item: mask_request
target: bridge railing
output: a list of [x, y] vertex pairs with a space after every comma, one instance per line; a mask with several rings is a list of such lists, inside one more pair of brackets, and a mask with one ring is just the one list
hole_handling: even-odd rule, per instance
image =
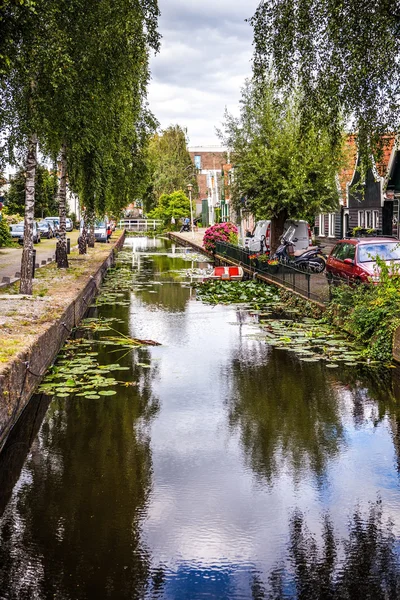
[[119, 221], [119, 228], [124, 229], [129, 232], [130, 231], [144, 231], [155, 230], [163, 224], [163, 221], [159, 219], [141, 219], [123, 219]]

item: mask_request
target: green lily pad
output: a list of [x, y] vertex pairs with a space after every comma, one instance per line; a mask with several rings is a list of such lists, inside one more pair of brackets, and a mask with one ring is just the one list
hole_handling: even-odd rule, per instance
[[116, 395], [117, 392], [114, 390], [102, 390], [97, 393], [102, 396], [107, 396]]

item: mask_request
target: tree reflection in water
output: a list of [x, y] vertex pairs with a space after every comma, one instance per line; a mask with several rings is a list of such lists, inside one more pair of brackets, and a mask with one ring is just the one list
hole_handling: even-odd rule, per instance
[[[140, 383], [135, 387], [122, 387], [112, 402], [101, 400], [96, 401], [79, 398], [53, 399], [36, 441], [33, 445], [18, 484], [0, 523], [0, 597], [9, 600], [30, 600], [34, 598], [142, 598], [150, 575], [150, 556], [141, 539], [142, 521], [146, 512], [152, 481], [152, 463], [148, 426], [160, 406], [151, 389], [152, 369], [141, 370], [127, 355], [123, 362], [132, 367], [131, 373], [125, 371], [120, 374]], [[150, 363], [151, 359], [147, 349], [140, 349], [140, 358]]]
[[244, 448], [253, 470], [257, 475], [270, 481], [276, 475], [280, 474], [285, 462], [288, 463], [293, 476], [297, 479], [306, 469], [310, 469], [322, 483], [328, 459], [336, 455], [344, 442], [343, 427], [337, 391], [326, 378], [326, 374], [318, 363], [301, 363], [289, 354], [255, 345], [250, 355], [240, 351], [233, 358], [227, 381], [229, 392], [228, 403], [230, 423], [232, 427], [239, 428]]
[[323, 520], [322, 544], [320, 548], [316, 539], [307, 529], [304, 515], [296, 510], [291, 519], [290, 528], [289, 556], [285, 564], [278, 565], [270, 577], [270, 584], [268, 592], [264, 591], [264, 597], [273, 600], [293, 599], [300, 600], [394, 600], [400, 597], [400, 564], [395, 536], [391, 522], [384, 522], [380, 500], [371, 505], [365, 519], [360, 509], [356, 509], [349, 522], [349, 537], [342, 542], [335, 534], [330, 518], [327, 514]]

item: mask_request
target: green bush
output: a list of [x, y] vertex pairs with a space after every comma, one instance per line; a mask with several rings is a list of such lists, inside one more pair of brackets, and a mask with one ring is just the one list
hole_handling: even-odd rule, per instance
[[[183, 191], [177, 191], [170, 194], [163, 194], [159, 199], [157, 207], [148, 213], [147, 217], [163, 220], [165, 226], [170, 230], [176, 230], [181, 228], [181, 219], [190, 215], [190, 205], [189, 200]], [[176, 220], [174, 224], [171, 223], [172, 219]]]
[[375, 285], [373, 283], [350, 286], [345, 285], [332, 289], [332, 299], [329, 305], [327, 315], [330, 320], [345, 328], [361, 343], [366, 347], [365, 355], [374, 360], [386, 362], [392, 360], [393, 333], [400, 324], [400, 267], [395, 264], [389, 264], [377, 258], [377, 264], [380, 271], [380, 282]]
[[5, 219], [1, 219], [0, 224], [0, 247], [5, 247], [14, 246], [13, 241], [10, 234], [9, 225], [8, 225], [6, 220]]

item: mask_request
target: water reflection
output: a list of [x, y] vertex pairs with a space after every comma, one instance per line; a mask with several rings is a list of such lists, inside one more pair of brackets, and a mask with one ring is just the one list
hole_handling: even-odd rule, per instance
[[[258, 333], [248, 312], [227, 306], [211, 307], [195, 301], [189, 277], [181, 282], [182, 269], [193, 267], [176, 252], [172, 257], [170, 241], [129, 239], [129, 243], [147, 254], [131, 265], [129, 255], [124, 268], [130, 278], [122, 300], [129, 299], [130, 306], [110, 303], [92, 309], [91, 316], [120, 319], [112, 325], [123, 335], [162, 342], [162, 346], [133, 350], [100, 343], [98, 361], [102, 365], [118, 363], [127, 369], [118, 373], [118, 394], [107, 399], [54, 398], [0, 521], [0, 599], [56, 598], [60, 600], [101, 598], [187, 600], [214, 598], [219, 600], [258, 599], [341, 599], [400, 597], [397, 553], [400, 534], [398, 460], [400, 414], [397, 373], [371, 375], [353, 368], [330, 370], [317, 363], [300, 363], [292, 353], [270, 348], [250, 334]], [[22, 453], [5, 484], [7, 502], [24, 458]], [[379, 493], [383, 503], [368, 505]]]
[[288, 465], [295, 480], [310, 469], [322, 482], [328, 461], [335, 457], [345, 441], [339, 397], [320, 365], [302, 363], [289, 353], [258, 345], [249, 354], [240, 347], [231, 357], [232, 365], [228, 375], [232, 377], [228, 399], [230, 426], [239, 429], [246, 455], [255, 473], [270, 482]]
[[269, 579], [270, 589], [267, 597], [276, 600], [280, 600], [292, 598], [298, 600], [384, 600], [400, 598], [400, 563], [397, 544], [391, 522], [384, 519], [380, 500], [371, 505], [368, 512], [364, 514], [358, 507], [349, 520], [349, 533], [345, 540], [341, 540], [335, 533], [333, 524], [328, 514], [321, 520], [322, 532], [320, 541], [307, 528], [305, 516], [299, 511], [295, 511], [290, 521], [290, 538], [288, 559], [274, 569]]

